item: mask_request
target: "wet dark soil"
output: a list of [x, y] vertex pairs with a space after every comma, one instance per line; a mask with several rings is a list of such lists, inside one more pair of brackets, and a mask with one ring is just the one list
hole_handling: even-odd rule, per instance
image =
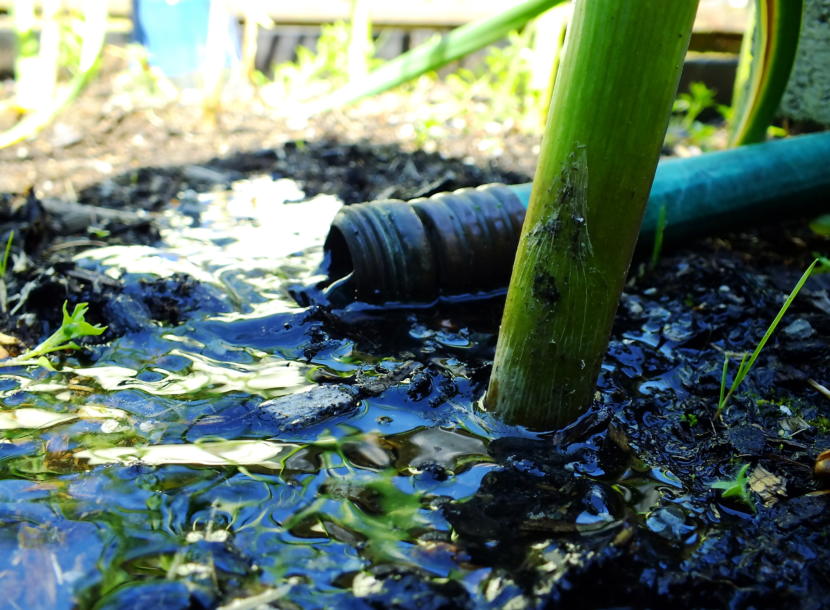
[[[443, 572], [408, 561], [368, 560], [360, 571], [330, 569], [325, 598], [315, 598], [315, 584], [300, 564], [280, 583], [288, 592], [270, 602], [276, 607], [461, 608], [581, 607], [830, 608], [830, 483], [812, 475], [816, 458], [830, 442], [830, 294], [830, 273], [810, 278], [750, 374], [719, 417], [716, 412], [725, 354], [731, 358], [730, 379], [742, 354], [752, 351], [798, 278], [816, 254], [828, 255], [830, 240], [807, 229], [808, 219], [793, 218], [772, 226], [746, 226], [686, 244], [669, 244], [655, 267], [636, 262], [622, 299], [593, 407], [568, 429], [537, 435], [495, 424], [486, 450], [491, 467], [464, 498], [436, 493], [423, 500], [452, 526], [450, 532], [416, 531], [410, 547], [429, 548], [430, 561], [449, 567]], [[30, 346], [56, 328], [63, 300], [90, 302], [89, 320], [109, 325], [106, 334], [84, 340], [89, 350], [74, 358], [94, 363], [100, 346], [151, 327], [182, 327], [201, 310], [221, 311], [212, 288], [186, 274], [128, 284], [75, 262], [74, 253], [97, 244], [154, 244], [158, 238], [159, 214], [171, 206], [187, 215], [192, 193], [221, 189], [251, 174], [294, 179], [307, 194], [333, 194], [347, 203], [390, 197], [405, 199], [488, 182], [524, 183], [527, 176], [386, 145], [321, 140], [300, 142], [173, 167], [143, 167], [79, 190], [77, 200], [88, 212], [29, 193], [3, 195], [0, 239], [15, 231], [0, 329]], [[305, 362], [320, 361], [348, 341], [367, 363], [349, 373], [318, 365], [310, 375], [311, 387], [305, 394], [262, 401], [254, 415], [245, 399], [191, 425], [180, 440], [212, 437], [251, 438], [265, 426], [281, 439], [333, 420], [348, 426], [360, 402], [375, 399], [413, 413], [438, 430], [450, 428], [459, 410], [471, 412], [486, 387], [502, 302], [498, 298], [419, 309], [337, 311], [314, 305], [278, 328], [263, 327], [237, 339], [288, 345]], [[219, 586], [187, 587], [174, 579], [145, 579], [134, 569], [135, 587], [109, 594], [107, 608], [165, 604], [169, 607], [213, 607], [258, 589], [243, 583], [257, 571], [247, 547], [206, 541], [189, 552], [209, 554], [224, 574]], [[382, 459], [369, 443], [342, 446], [351, 463], [376, 471], [389, 466], [419, 489], [429, 489], [465, 470], [435, 446], [430, 458], [411, 458], [416, 430], [384, 437]], [[712, 483], [733, 478], [748, 463], [749, 503], [722, 496]], [[357, 533], [330, 524], [327, 540], [365, 549]], [[107, 588], [100, 582], [73, 594], [88, 606]], [[368, 496], [339, 491], [370, 515], [380, 511]], [[135, 476], [149, 486], [150, 466], [133, 466]], [[320, 537], [299, 524], [293, 531], [298, 537]]]
[[[3, 326], [23, 332], [22, 321], [39, 320], [35, 335], [61, 319], [53, 304], [78, 295], [89, 301], [93, 314], [101, 311], [122, 286], [105, 278], [75, 269], [66, 261], [81, 248], [107, 244], [154, 244], [159, 238], [155, 215], [165, 208], [180, 205], [181, 194], [227, 188], [235, 181], [253, 175], [266, 175], [273, 179], [289, 178], [297, 182], [309, 198], [321, 193], [335, 195], [346, 204], [386, 198], [405, 199], [429, 196], [438, 192], [492, 182], [521, 183], [529, 178], [511, 170], [483, 169], [463, 161], [421, 151], [406, 153], [397, 145], [340, 144], [330, 139], [317, 142], [292, 141], [279, 148], [236, 153], [226, 158], [215, 158], [193, 165], [145, 167], [129, 171], [79, 190], [76, 202], [61, 198], [38, 199], [33, 188], [18, 194], [3, 194], [0, 222], [4, 245], [11, 231], [15, 231], [11, 260], [21, 256], [20, 272], [6, 278], [9, 295], [34, 293], [33, 297], [10, 305], [15, 310]], [[145, 286], [145, 306], [158, 311], [160, 295], [155, 292], [165, 287]], [[189, 297], [192, 289], [187, 278], [181, 279], [181, 285], [174, 290]], [[155, 321], [170, 322], [179, 316], [175, 310], [159, 314]], [[117, 319], [104, 340], [121, 331]]]

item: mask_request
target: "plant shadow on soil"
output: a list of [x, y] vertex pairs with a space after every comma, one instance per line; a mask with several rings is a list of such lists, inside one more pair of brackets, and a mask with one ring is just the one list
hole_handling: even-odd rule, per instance
[[[622, 300], [592, 409], [566, 430], [538, 435], [500, 425], [474, 407], [486, 387], [502, 302], [495, 299], [417, 309], [333, 311], [323, 306], [286, 306], [266, 312], [189, 273], [116, 276], [74, 255], [93, 245], [153, 245], [159, 240], [158, 214], [173, 202], [179, 217], [201, 222], [197, 195], [254, 175], [293, 179], [308, 197], [325, 192], [350, 203], [381, 198], [411, 198], [489, 182], [525, 182], [523, 176], [387, 146], [320, 141], [237, 155], [194, 166], [140, 169], [79, 192], [78, 202], [124, 213], [89, 215], [26, 195], [6, 195], [0, 237], [15, 229], [14, 253], [27, 252], [5, 278], [10, 311], [2, 315], [3, 329], [31, 345], [58, 326], [61, 301], [88, 301], [91, 321], [108, 324], [107, 332], [64, 360], [76, 373], [18, 372], [0, 379], [5, 410], [34, 406], [68, 414], [91, 402], [127, 414], [109, 427], [88, 418], [41, 428], [5, 425], [0, 446], [0, 505], [5, 526], [3, 571], [17, 580], [21, 568], [52, 560], [62, 575], [38, 596], [22, 585], [6, 589], [17, 603], [48, 601], [53, 607], [147, 605], [210, 607], [259, 594], [278, 607], [664, 607], [829, 607], [830, 495], [813, 475], [814, 458], [830, 446], [830, 399], [815, 388], [830, 377], [830, 273], [810, 279], [721, 420], [714, 419], [724, 355], [751, 351], [814, 252], [828, 254], [830, 239], [811, 234], [804, 219], [707, 238], [666, 252], [653, 270], [636, 264]], [[212, 465], [192, 460], [95, 463], [77, 457], [92, 446], [200, 445], [219, 438], [279, 444], [279, 469], [266, 460]], [[711, 483], [731, 478], [748, 462], [753, 508], [721, 498]], [[122, 366], [138, 370], [129, 385], [109, 386], [91, 373], [95, 367]], [[233, 368], [197, 390], [168, 390], [198, 370]], [[256, 383], [268, 361], [270, 380], [278, 360], [284, 393]], [[280, 290], [287, 303], [293, 262], [287, 256]], [[38, 390], [36, 385], [65, 380], [63, 389]], [[267, 289], [252, 301], [266, 303]], [[241, 290], [242, 280], [223, 284]], [[89, 553], [72, 555], [79, 544]]]

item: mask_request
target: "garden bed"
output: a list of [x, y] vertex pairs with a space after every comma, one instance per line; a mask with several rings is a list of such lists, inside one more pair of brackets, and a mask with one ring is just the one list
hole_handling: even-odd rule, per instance
[[[62, 301], [90, 303], [88, 319], [109, 329], [53, 361], [59, 371], [18, 367], [1, 370], [0, 511], [3, 524], [0, 587], [20, 607], [216, 606], [461, 608], [498, 607], [826, 607], [830, 594], [830, 495], [812, 473], [816, 456], [830, 445], [830, 274], [816, 275], [806, 284], [756, 365], [720, 418], [715, 416], [724, 357], [751, 351], [815, 252], [826, 256], [830, 242], [795, 217], [772, 226], [749, 226], [687, 244], [668, 244], [655, 267], [636, 262], [621, 303], [594, 405], [581, 420], [565, 430], [538, 435], [502, 425], [477, 408], [488, 378], [502, 302], [499, 298], [408, 309], [300, 307], [293, 296], [315, 282], [327, 220], [339, 204], [384, 197], [409, 198], [493, 181], [524, 182], [526, 175], [384, 144], [311, 139], [209, 159], [181, 143], [179, 161], [191, 154], [196, 164], [134, 168], [85, 188], [73, 187], [78, 201], [119, 212], [90, 214], [34, 195], [5, 195], [3, 230], [15, 229], [13, 252], [25, 251], [5, 277], [9, 307], [0, 330], [30, 346], [58, 326]], [[750, 504], [723, 497], [713, 482], [731, 479], [747, 463]], [[34, 145], [22, 156], [35, 175], [56, 170]], [[7, 340], [10, 354], [22, 348]]]

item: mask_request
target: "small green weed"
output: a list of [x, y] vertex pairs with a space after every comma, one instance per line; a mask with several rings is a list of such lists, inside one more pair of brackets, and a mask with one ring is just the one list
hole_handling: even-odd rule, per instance
[[695, 427], [699, 423], [699, 419], [696, 414], [689, 413], [685, 413], [680, 416], [680, 421], [686, 423], [691, 427]]
[[512, 118], [519, 124], [534, 129], [538, 129], [542, 92], [536, 90], [531, 86], [532, 74], [532, 54], [529, 47], [533, 28], [525, 28], [524, 30], [511, 32], [508, 36], [508, 44], [504, 46], [495, 46], [490, 48], [484, 60], [484, 65], [475, 69], [462, 68], [444, 78], [446, 83], [462, 108], [468, 109], [470, 99], [484, 102], [483, 115], [474, 117], [481, 123]]
[[813, 420], [808, 423], [817, 429], [821, 434], [826, 434], [830, 433], [830, 417], [819, 416]]
[[[296, 60], [275, 65], [272, 84], [281, 94], [295, 98], [308, 99], [345, 84], [350, 80], [347, 61], [351, 30], [349, 24], [344, 22], [337, 22], [332, 24], [322, 26], [314, 51], [300, 45], [296, 50]], [[371, 70], [383, 61], [374, 58], [374, 46], [370, 44], [367, 50], [367, 67]]]
[[746, 474], [751, 464], [747, 463], [741, 466], [734, 479], [728, 480], [719, 480], [710, 484], [710, 488], [723, 490], [721, 496], [723, 498], [733, 498], [750, 508], [754, 514], [756, 510], [755, 505], [750, 493], [749, 480]]
[[37, 365], [53, 370], [52, 365], [45, 356], [54, 352], [67, 349], [77, 350], [81, 348], [73, 340], [85, 336], [96, 336], [102, 334], [107, 328], [97, 325], [92, 325], [85, 320], [85, 314], [88, 309], [88, 303], [76, 304], [71, 315], [68, 311], [66, 301], [63, 305], [63, 319], [60, 327], [51, 335], [37, 346], [25, 352], [16, 358], [0, 363], [0, 366]]
[[[324, 495], [288, 518], [283, 525], [287, 530], [323, 530], [333, 537], [337, 532], [346, 533], [360, 543], [361, 553], [374, 561], [407, 561], [400, 544], [412, 541], [414, 532], [428, 525], [421, 501], [421, 494], [409, 494], [400, 490], [394, 483], [395, 472], [391, 470], [380, 474], [379, 478], [370, 481], [350, 478], [328, 481], [323, 488]], [[333, 502], [340, 504], [339, 515], [334, 515], [325, 508]]]
[[821, 236], [830, 237], [830, 214], [824, 214], [819, 216], [811, 221], [808, 226], [814, 233]]
[[726, 106], [717, 104], [715, 100], [716, 91], [707, 87], [703, 82], [692, 82], [689, 87], [689, 91], [678, 95], [677, 99], [674, 104], [673, 111], [682, 113], [681, 125], [686, 131], [690, 132], [694, 129], [700, 115], [706, 110], [710, 108], [715, 108], [723, 115], [727, 114], [730, 109]]
[[818, 260], [819, 264], [814, 271], [814, 273], [830, 273], [830, 258], [821, 255], [815, 252], [814, 255]]
[[678, 95], [673, 107], [673, 114], [667, 134], [667, 145], [672, 146], [683, 143], [695, 145], [704, 150], [714, 149], [713, 139], [719, 129], [716, 125], [700, 122], [699, 117], [706, 109], [714, 108], [726, 119], [730, 113], [730, 107], [715, 103], [715, 96], [716, 92], [700, 82], [692, 82], [689, 87], [689, 91]]
[[740, 385], [752, 368], [758, 357], [797, 295], [819, 262], [816, 258], [802, 275], [790, 293], [753, 352], [749, 357], [744, 353], [732, 383], [727, 392], [726, 388], [729, 359], [728, 355], [724, 357], [720, 389], [720, 393], [716, 416], [719, 417], [726, 406], [730, 397]]

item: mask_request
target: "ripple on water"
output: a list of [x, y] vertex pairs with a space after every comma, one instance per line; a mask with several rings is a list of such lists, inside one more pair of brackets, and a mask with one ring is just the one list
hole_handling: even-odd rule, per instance
[[[559, 462], [514, 455], [493, 458], [488, 439], [495, 431], [520, 434], [478, 410], [480, 372], [492, 349], [493, 331], [454, 325], [441, 317], [406, 315], [377, 326], [378, 312], [351, 311], [350, 333], [340, 333], [326, 311], [298, 306], [290, 297], [291, 285], [314, 278], [324, 236], [339, 202], [322, 196], [304, 203], [294, 182], [259, 179], [235, 184], [232, 191], [187, 201], [187, 214], [168, 211], [169, 228], [158, 246], [112, 247], [79, 253], [77, 264], [121, 280], [126, 286], [109, 311], [120, 319], [121, 336], [93, 350], [93, 365], [80, 366], [71, 358], [60, 372], [9, 370], [0, 374], [0, 467], [0, 515], [6, 525], [0, 538], [0, 585], [9, 600], [23, 607], [69, 608], [78, 605], [215, 606], [233, 599], [264, 595], [306, 607], [338, 606], [353, 593], [372, 599], [400, 583], [427, 582], [425, 590], [448, 600], [508, 598], [518, 590], [477, 564], [459, 547], [444, 507], [471, 498], [503, 468], [515, 468], [541, 489], [546, 501], [523, 526], [528, 531], [602, 536], [620, 524], [626, 509], [639, 512], [653, 535], [685, 545], [694, 534], [693, 519], [668, 503], [680, 493], [669, 474], [630, 473], [611, 484], [590, 442]], [[605, 371], [622, 374], [650, 395], [671, 384], [670, 373], [643, 370], [646, 353], [665, 339], [681, 343], [690, 332], [688, 319], [672, 324], [662, 310], [630, 297], [627, 306], [649, 309], [642, 329], [611, 345]]]

